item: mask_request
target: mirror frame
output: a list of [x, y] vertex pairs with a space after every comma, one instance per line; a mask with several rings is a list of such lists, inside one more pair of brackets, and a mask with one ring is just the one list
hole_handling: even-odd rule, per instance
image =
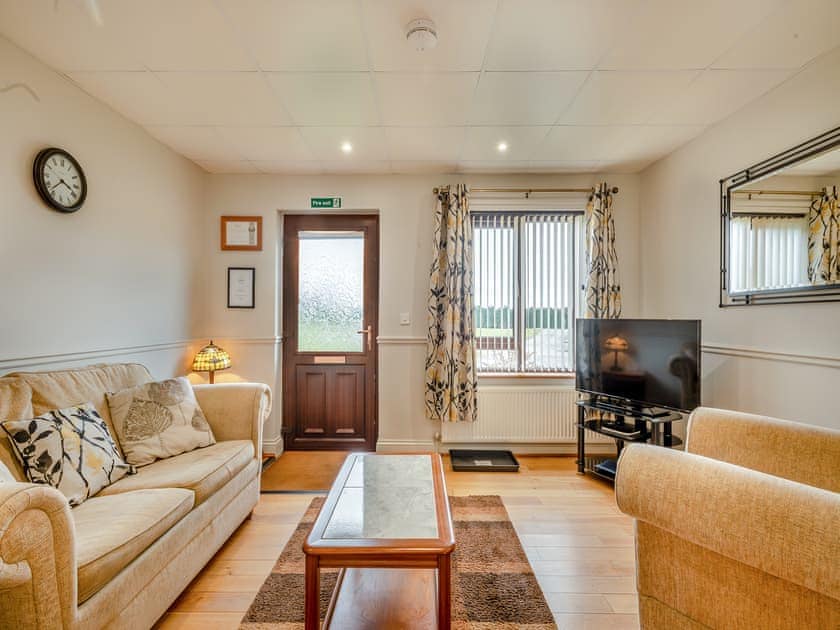
[[840, 284], [811, 286], [792, 289], [769, 289], [732, 293], [728, 290], [729, 248], [729, 225], [731, 217], [731, 196], [733, 191], [749, 183], [776, 174], [786, 168], [834, 148], [840, 146], [840, 126], [720, 180], [721, 209], [720, 214], [721, 227], [720, 242], [720, 307], [743, 306], [766, 304], [787, 304], [791, 303], [840, 301]]

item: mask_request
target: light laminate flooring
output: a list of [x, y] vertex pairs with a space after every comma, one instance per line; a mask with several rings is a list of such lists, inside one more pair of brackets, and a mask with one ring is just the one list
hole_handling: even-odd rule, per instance
[[[576, 475], [573, 457], [520, 456], [520, 473], [482, 473], [452, 472], [445, 460], [447, 489], [450, 495], [501, 495], [560, 630], [599, 629], [619, 630], [638, 628], [632, 519], [617, 510], [611, 485], [597, 479]], [[275, 562], [314, 494], [263, 494], [251, 520], [243, 524], [158, 623], [159, 629], [235, 629]], [[322, 453], [287, 453], [268, 470], [294, 459], [295, 470], [320, 470], [318, 459]]]

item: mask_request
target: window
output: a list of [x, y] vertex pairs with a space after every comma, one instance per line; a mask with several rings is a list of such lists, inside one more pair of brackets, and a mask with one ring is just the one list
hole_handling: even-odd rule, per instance
[[808, 219], [801, 215], [776, 215], [742, 214], [733, 216], [730, 222], [730, 287], [732, 292], [793, 287], [808, 285]]
[[544, 373], [572, 372], [574, 368], [573, 339], [574, 324], [580, 299], [580, 286], [576, 252], [580, 251], [580, 212], [476, 212], [472, 214], [474, 237], [474, 300], [478, 372], [509, 373], [523, 372]]

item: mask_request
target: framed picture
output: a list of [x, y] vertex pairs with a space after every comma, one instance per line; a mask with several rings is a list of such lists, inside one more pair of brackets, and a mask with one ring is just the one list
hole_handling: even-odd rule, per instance
[[222, 216], [220, 229], [221, 235], [221, 249], [237, 251], [262, 251], [262, 216]]
[[227, 308], [244, 308], [251, 309], [255, 308], [255, 268], [251, 267], [229, 267], [227, 270], [227, 288], [228, 292], [227, 303]]

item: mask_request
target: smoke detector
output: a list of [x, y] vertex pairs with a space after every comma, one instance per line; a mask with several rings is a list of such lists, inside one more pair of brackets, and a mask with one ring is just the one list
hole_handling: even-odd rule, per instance
[[436, 26], [432, 20], [420, 18], [410, 21], [406, 28], [406, 39], [413, 45], [416, 50], [421, 51], [434, 48], [437, 44], [438, 39]]

